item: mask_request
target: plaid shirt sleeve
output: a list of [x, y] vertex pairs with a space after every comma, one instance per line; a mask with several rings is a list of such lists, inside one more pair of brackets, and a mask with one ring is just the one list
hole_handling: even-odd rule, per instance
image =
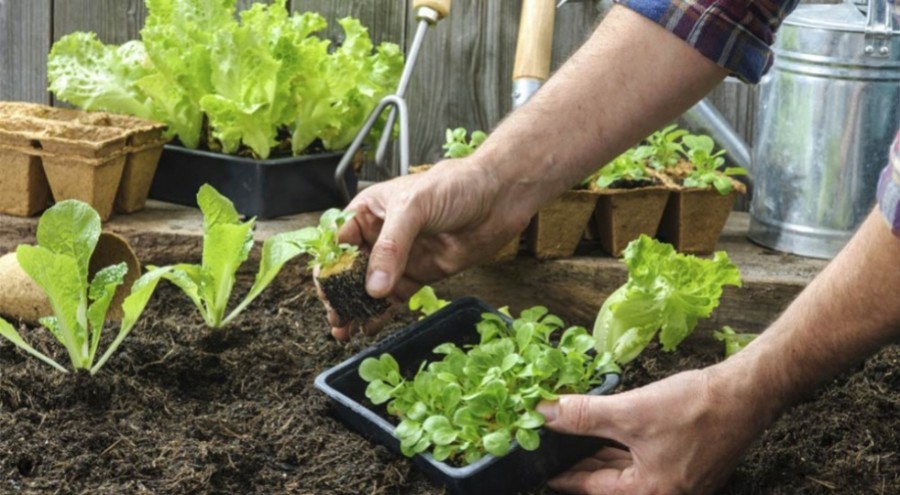
[[800, 0], [616, 0], [614, 1], [635, 11], [660, 25], [688, 43], [708, 58], [746, 82], [757, 83], [771, 65], [773, 57], [770, 47], [774, 40], [774, 34], [784, 17], [795, 8]]
[[878, 195], [879, 208], [888, 224], [891, 228], [894, 235], [900, 238], [900, 133], [898, 133], [891, 148], [890, 155], [890, 163], [883, 171], [879, 183], [877, 197]]

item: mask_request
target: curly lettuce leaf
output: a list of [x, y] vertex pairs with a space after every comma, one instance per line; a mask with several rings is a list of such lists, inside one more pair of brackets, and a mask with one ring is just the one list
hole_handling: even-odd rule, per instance
[[131, 41], [117, 47], [103, 44], [94, 33], [76, 32], [65, 36], [54, 44], [48, 58], [48, 70], [49, 88], [59, 100], [67, 102], [87, 110], [97, 110], [128, 114], [146, 118], [153, 118], [152, 103], [137, 82], [152, 72], [143, 43], [139, 41]]
[[599, 312], [594, 325], [595, 347], [599, 353], [610, 353], [617, 364], [624, 364], [636, 358], [659, 332], [659, 339], [665, 351], [672, 351], [693, 331], [700, 319], [708, 317], [718, 305], [725, 285], [741, 286], [740, 273], [724, 252], [717, 252], [712, 260], [676, 253], [672, 246], [642, 236], [627, 246], [623, 258], [629, 270], [629, 280], [607, 299]]

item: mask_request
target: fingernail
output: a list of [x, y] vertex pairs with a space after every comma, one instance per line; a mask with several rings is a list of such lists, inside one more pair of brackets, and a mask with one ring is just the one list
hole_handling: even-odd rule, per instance
[[536, 407], [537, 412], [544, 416], [546, 424], [555, 421], [559, 414], [559, 401], [541, 401]]
[[366, 286], [368, 294], [386, 294], [389, 290], [390, 278], [388, 273], [380, 270], [376, 270], [368, 277]]

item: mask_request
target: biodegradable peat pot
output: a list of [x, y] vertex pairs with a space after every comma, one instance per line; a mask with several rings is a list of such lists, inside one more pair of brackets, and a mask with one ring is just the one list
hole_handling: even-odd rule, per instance
[[[393, 435], [396, 419], [388, 416], [383, 406], [372, 406], [365, 396], [366, 382], [359, 377], [358, 368], [363, 359], [389, 353], [399, 362], [402, 375], [409, 377], [415, 374], [423, 362], [443, 358], [430, 351], [441, 343], [451, 342], [461, 347], [479, 342], [476, 326], [482, 314], [488, 312], [499, 313], [478, 299], [469, 297], [457, 300], [448, 306], [316, 377], [315, 386], [333, 399], [333, 406], [339, 418], [371, 441], [386, 446], [400, 456], [399, 440]], [[481, 495], [513, 494], [533, 489], [606, 445], [603, 439], [558, 434], [547, 430], [540, 430], [541, 444], [539, 449], [529, 452], [515, 445], [504, 458], [487, 455], [469, 466], [459, 467], [437, 461], [429, 454], [416, 455], [411, 461], [437, 485], [444, 487], [450, 494]], [[619, 375], [609, 374], [604, 377], [603, 384], [589, 392], [593, 395], [609, 394], [619, 384]]]
[[346, 253], [332, 266], [322, 269], [315, 277], [330, 306], [344, 322], [357, 321], [366, 321], [387, 311], [390, 305], [386, 299], [375, 299], [367, 293], [365, 286], [368, 263], [368, 254], [359, 251], [354, 253]]
[[689, 188], [673, 191], [667, 205], [657, 236], [660, 240], [673, 244], [678, 252], [696, 254], [711, 254], [715, 249], [720, 234], [723, 230], [735, 202], [746, 190], [745, 185], [733, 180], [734, 189], [729, 195], [721, 195], [714, 189], [705, 189]]
[[164, 142], [157, 141], [146, 144], [142, 144], [140, 148], [135, 149], [129, 152], [124, 167], [114, 205], [116, 213], [132, 213], [144, 209], [163, 149]]
[[112, 214], [114, 203], [122, 176], [127, 155], [121, 155], [111, 158], [85, 159], [74, 156], [44, 155], [43, 160], [44, 170], [47, 176], [54, 198], [58, 201], [69, 199], [78, 199], [91, 205], [98, 213], [103, 221], [107, 220]]
[[42, 212], [50, 203], [50, 188], [39, 157], [15, 149], [0, 147], [0, 213], [19, 216], [30, 216]]
[[540, 259], [566, 258], [573, 255], [584, 234], [591, 217], [596, 207], [598, 196], [590, 191], [573, 190], [566, 193], [541, 209], [532, 220], [526, 233], [527, 244], [530, 252]]
[[[165, 145], [150, 191], [150, 198], [188, 206], [196, 206], [196, 193], [203, 184], [210, 184], [232, 201], [238, 211], [245, 215], [265, 219], [305, 212], [319, 211], [334, 207], [343, 207], [344, 203], [338, 190], [335, 171], [344, 153], [332, 152], [311, 155], [261, 160], [199, 150], [193, 150], [174, 145]], [[346, 184], [351, 196], [355, 195], [357, 188], [357, 177], [352, 170], [347, 173]]]
[[654, 238], [658, 229], [670, 195], [670, 190], [662, 184], [631, 189], [608, 189], [592, 191], [598, 197], [592, 226], [594, 230], [592, 237], [596, 238], [605, 252], [618, 257], [629, 243], [644, 234]]
[[[79, 199], [90, 203], [106, 221], [112, 211], [111, 193], [118, 211], [128, 213], [143, 209], [163, 143], [164, 124], [143, 119], [100, 112], [87, 112], [19, 102], [0, 102], [0, 145], [30, 156], [45, 168], [46, 175], [56, 200]], [[28, 194], [40, 195], [39, 186], [34, 192], [27, 190]]]
[[522, 236], [521, 233], [515, 236], [512, 240], [501, 248], [490, 261], [491, 263], [511, 261], [517, 257], [520, 248]]
[[[3, 282], [3, 289], [0, 293], [0, 314], [15, 319], [34, 325], [39, 325], [39, 319], [52, 314], [52, 309], [44, 292], [24, 271], [18, 263], [15, 251], [0, 257], [0, 278]], [[92, 279], [94, 274], [105, 267], [124, 262], [128, 265], [128, 270], [123, 283], [117, 290], [109, 309], [108, 318], [112, 320], [121, 320], [122, 316], [121, 306], [130, 291], [133, 284], [140, 276], [141, 266], [134, 252], [126, 240], [114, 233], [102, 232], [89, 263], [89, 279]]]

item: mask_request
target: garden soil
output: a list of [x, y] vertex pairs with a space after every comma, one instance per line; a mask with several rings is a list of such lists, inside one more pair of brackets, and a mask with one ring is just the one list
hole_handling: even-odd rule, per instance
[[[270, 288], [228, 331], [208, 331], [185, 298], [163, 283], [144, 318], [119, 351], [94, 378], [60, 374], [5, 342], [0, 342], [0, 494], [439, 494], [410, 463], [348, 430], [330, 414], [327, 399], [312, 386], [315, 375], [375, 342], [375, 337], [359, 337], [349, 344], [336, 343], [329, 335], [323, 312], [307, 277], [301, 283]], [[893, 346], [833, 382], [773, 426], [753, 448], [721, 494], [898, 494], [900, 485], [900, 346]], [[666, 354], [653, 347], [626, 370], [625, 383], [633, 387], [687, 369], [710, 364], [720, 359], [721, 344], [692, 340], [676, 354]], [[27, 339], [63, 362], [68, 361], [47, 331], [21, 328]], [[300, 280], [296, 274], [280, 280]]]

